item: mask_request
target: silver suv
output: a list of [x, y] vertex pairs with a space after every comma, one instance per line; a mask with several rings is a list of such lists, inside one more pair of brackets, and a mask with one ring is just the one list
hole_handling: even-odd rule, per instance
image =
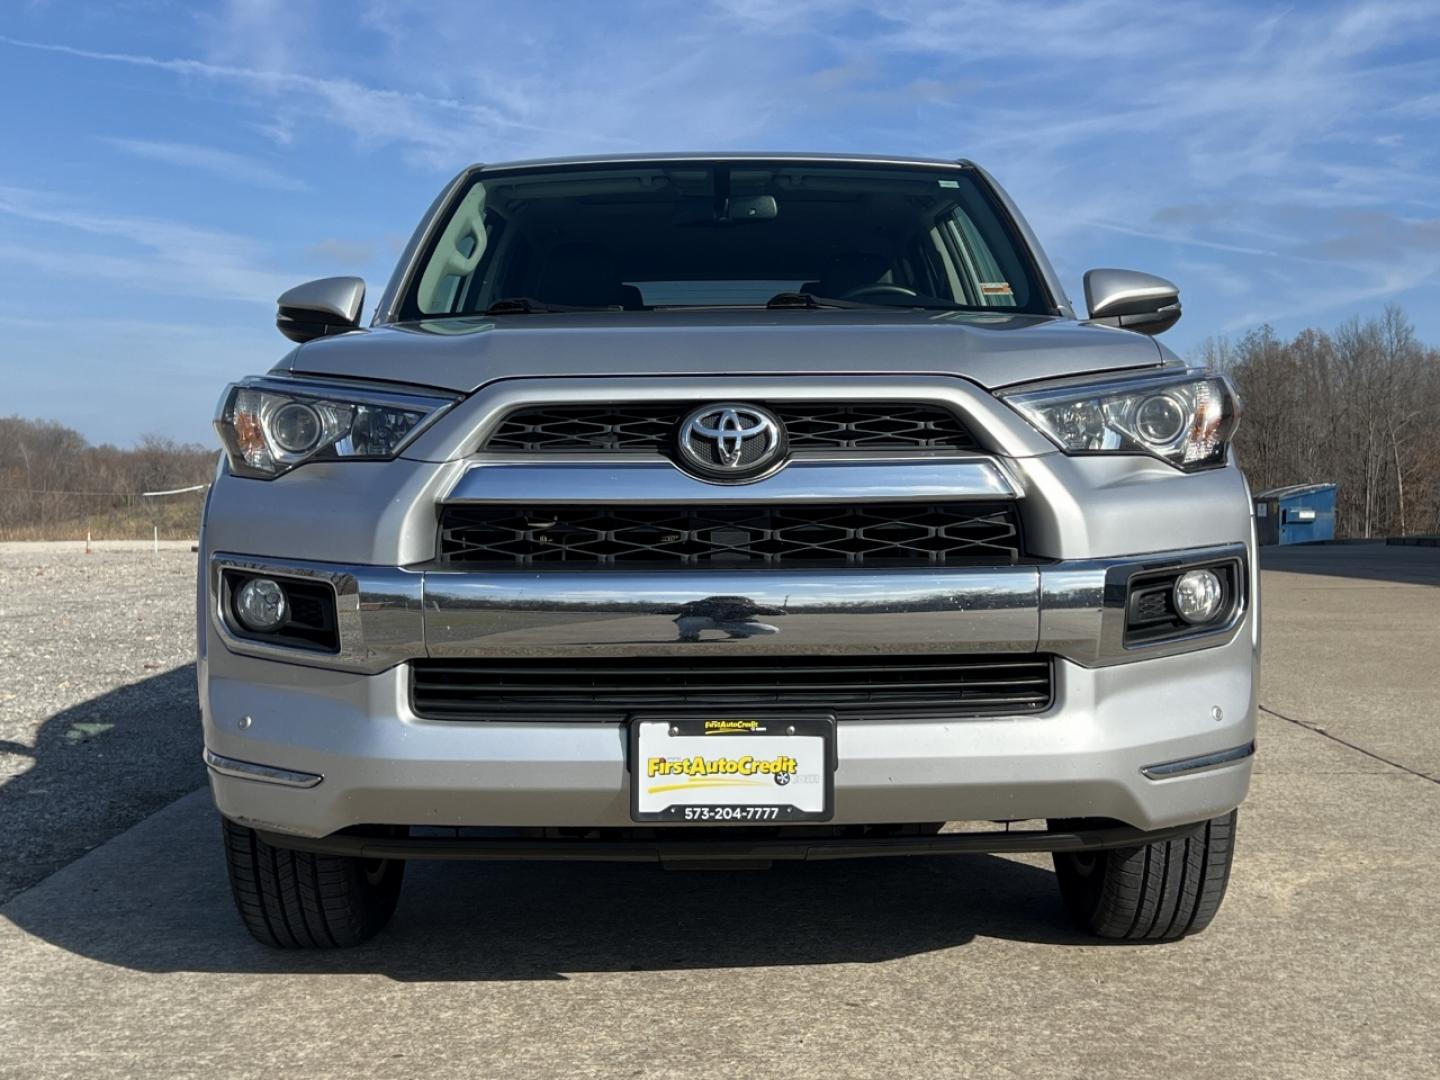
[[1084, 279], [1089, 318], [1079, 321], [1027, 224], [995, 181], [969, 161], [726, 153], [540, 161], [470, 167], [449, 183], [419, 225], [366, 327], [359, 279], [313, 281], [280, 297], [278, 327], [299, 345], [268, 373], [228, 387], [215, 420], [226, 450], [205, 511], [199, 590], [199, 677], [207, 762], [238, 910], [256, 938], [279, 947], [350, 945], [377, 932], [392, 914], [408, 858], [647, 860], [682, 866], [965, 852], [1052, 852], [1061, 894], [1079, 925], [1101, 937], [1165, 941], [1205, 928], [1222, 902], [1254, 750], [1259, 620], [1248, 489], [1228, 450], [1239, 406], [1224, 377], [1187, 367], [1153, 339], [1181, 315], [1176, 287], [1141, 273], [1094, 269]]

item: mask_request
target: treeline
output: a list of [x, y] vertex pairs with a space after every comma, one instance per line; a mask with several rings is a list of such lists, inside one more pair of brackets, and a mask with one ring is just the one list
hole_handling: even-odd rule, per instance
[[183, 444], [162, 436], [146, 435], [134, 448], [124, 449], [109, 445], [91, 446], [79, 432], [55, 422], [0, 417], [0, 539], [82, 539], [88, 530], [98, 539], [149, 539], [157, 527], [163, 537], [183, 539], [195, 536], [203, 494], [197, 493], [165, 498], [141, 498], [141, 493], [208, 483], [213, 474], [217, 451], [197, 444]]
[[1255, 492], [1296, 483], [1337, 482], [1337, 536], [1368, 537], [1440, 532], [1440, 351], [1421, 344], [1402, 308], [1391, 305], [1378, 318], [1348, 320], [1332, 333], [1308, 328], [1288, 342], [1265, 326], [1232, 343], [1223, 339], [1206, 341], [1194, 359], [1229, 373], [1243, 400], [1244, 414], [1237, 437], [1238, 458]]

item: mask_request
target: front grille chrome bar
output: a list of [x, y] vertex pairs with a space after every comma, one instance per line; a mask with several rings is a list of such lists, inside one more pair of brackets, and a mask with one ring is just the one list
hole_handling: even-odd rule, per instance
[[998, 460], [984, 456], [856, 462], [797, 459], [769, 477], [751, 483], [729, 484], [708, 482], [686, 474], [670, 462], [650, 460], [597, 462], [593, 459], [564, 462], [478, 462], [465, 472], [442, 499], [442, 503], [605, 504], [647, 504], [720, 502], [839, 503], [870, 501], [951, 500], [1021, 498], [1023, 489]]
[[546, 572], [539, 574], [425, 574], [426, 641], [431, 658], [478, 656], [692, 655], [723, 642], [726, 653], [922, 652], [1033, 652], [1038, 632], [1038, 571], [1033, 566], [943, 572], [706, 570], [653, 573]]

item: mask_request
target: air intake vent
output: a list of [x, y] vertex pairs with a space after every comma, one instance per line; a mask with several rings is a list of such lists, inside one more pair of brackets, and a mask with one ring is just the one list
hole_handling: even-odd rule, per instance
[[990, 565], [1015, 563], [1020, 555], [1019, 526], [1014, 503], [957, 502], [940, 504], [919, 503], [751, 505], [719, 503], [701, 506], [446, 506], [442, 512], [439, 560], [444, 564], [472, 569], [623, 567], [633, 569], [771, 567], [867, 568]]
[[841, 719], [936, 715], [953, 716], [1036, 713], [1048, 707], [1052, 697], [1052, 667], [1049, 657], [995, 658], [936, 655], [854, 656], [722, 655], [707, 649], [704, 659], [686, 657], [475, 660], [425, 660], [412, 663], [412, 706], [417, 716], [442, 720], [486, 720], [505, 719], [622, 721], [635, 712], [716, 714], [716, 710], [808, 710], [833, 713]]
[[[480, 449], [491, 452], [520, 453], [662, 453], [669, 449], [680, 420], [700, 402], [672, 403], [569, 405], [527, 407], [510, 413]], [[787, 428], [791, 451], [969, 451], [976, 449], [976, 442], [955, 414], [939, 406], [900, 403], [786, 402], [767, 405]]]

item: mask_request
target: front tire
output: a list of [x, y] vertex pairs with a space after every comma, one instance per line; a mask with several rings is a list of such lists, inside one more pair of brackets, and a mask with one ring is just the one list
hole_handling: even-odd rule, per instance
[[259, 942], [275, 948], [337, 948], [358, 944], [372, 937], [388, 923], [398, 902], [405, 867], [403, 860], [374, 860], [300, 852], [269, 845], [253, 830], [224, 819], [223, 832], [229, 879], [235, 905], [247, 929]]
[[1086, 853], [1056, 853], [1053, 858], [1061, 893], [1070, 915], [1080, 927], [1101, 938], [1130, 941], [1170, 941], [1205, 930], [1217, 912], [1227, 889], [1233, 857], [1237, 810], [1201, 824], [1191, 833], [1141, 846]]

